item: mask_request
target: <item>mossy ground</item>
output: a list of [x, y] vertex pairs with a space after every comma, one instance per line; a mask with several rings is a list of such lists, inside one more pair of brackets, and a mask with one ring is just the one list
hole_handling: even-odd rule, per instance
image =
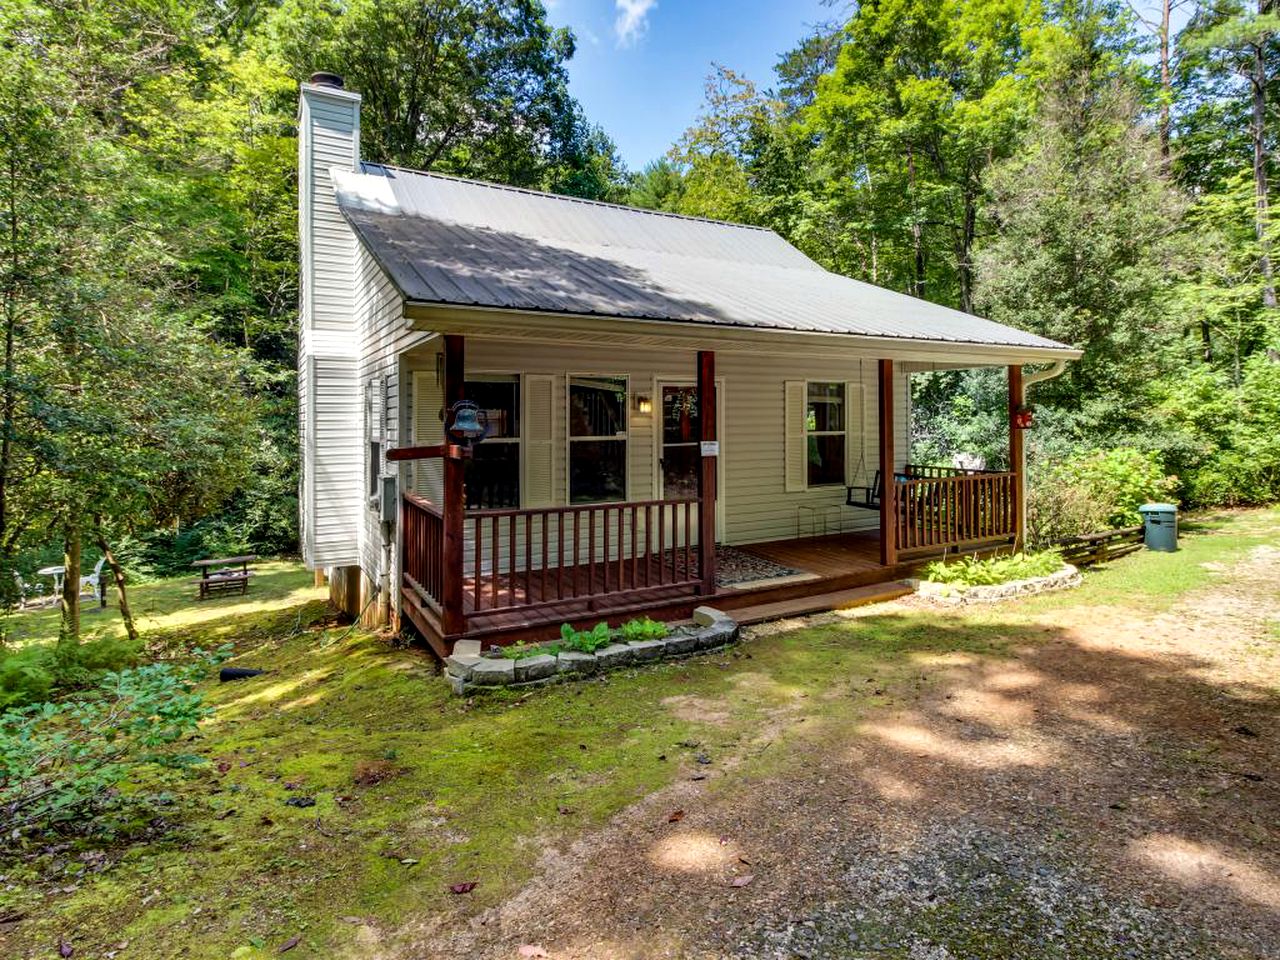
[[[694, 769], [696, 752], [738, 761], [734, 775], [717, 780], [716, 792], [733, 791], [736, 778], [776, 772], [789, 761], [769, 727], [780, 711], [853, 728], [860, 717], [928, 682], [920, 665], [955, 649], [995, 657], [1035, 637], [1042, 614], [1090, 607], [1161, 608], [1213, 578], [1213, 567], [1275, 537], [1280, 512], [1256, 511], [1189, 523], [1176, 558], [1140, 553], [1092, 574], [1078, 592], [938, 617], [929, 610], [898, 610], [766, 636], [728, 654], [622, 672], [588, 682], [466, 701], [453, 697], [425, 655], [328, 622], [324, 594], [296, 564], [265, 564], [249, 595], [196, 603], [182, 580], [139, 586], [133, 596], [149, 640], [166, 647], [236, 643], [236, 664], [268, 669], [268, 676], [206, 689], [217, 711], [196, 745], [211, 763], [177, 787], [173, 808], [151, 840], [95, 853], [54, 848], [41, 857], [0, 866], [0, 916], [25, 916], [0, 926], [0, 954], [17, 957], [47, 957], [63, 938], [83, 957], [98, 957], [127, 941], [122, 957], [266, 957], [292, 937], [302, 936], [291, 956], [335, 956], [353, 948], [356, 917], [393, 929], [409, 916], [473, 914], [500, 901], [532, 874], [543, 849], [585, 834], [631, 803]], [[56, 614], [39, 612], [12, 627], [32, 642], [56, 633]], [[356, 785], [357, 763], [385, 760], [398, 774], [368, 786]], [[473, 892], [455, 896], [450, 884], [476, 881]], [[290, 798], [314, 799], [314, 807], [287, 806]]]

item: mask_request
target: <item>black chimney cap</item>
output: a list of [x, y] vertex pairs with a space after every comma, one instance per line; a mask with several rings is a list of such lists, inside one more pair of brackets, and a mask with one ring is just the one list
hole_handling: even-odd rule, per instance
[[340, 75], [328, 72], [315, 72], [310, 76], [309, 81], [313, 85], [329, 87], [337, 89], [344, 89], [344, 80]]

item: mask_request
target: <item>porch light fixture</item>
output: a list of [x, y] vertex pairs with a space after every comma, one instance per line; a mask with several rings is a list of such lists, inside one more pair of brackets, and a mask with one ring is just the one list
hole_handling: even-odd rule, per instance
[[450, 408], [450, 425], [448, 431], [450, 435], [460, 441], [463, 446], [469, 447], [485, 437], [488, 429], [480, 423], [479, 409], [473, 401], [463, 399], [457, 402]]
[[652, 412], [652, 402], [651, 397], [647, 394], [637, 394], [635, 400], [636, 411], [640, 414], [647, 415]]

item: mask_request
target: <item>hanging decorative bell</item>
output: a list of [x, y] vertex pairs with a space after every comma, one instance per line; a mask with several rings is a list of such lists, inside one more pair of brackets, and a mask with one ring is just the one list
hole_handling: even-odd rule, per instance
[[460, 400], [451, 407], [452, 423], [449, 430], [450, 434], [458, 439], [465, 445], [469, 445], [485, 436], [486, 428], [480, 423], [478, 407], [473, 401], [465, 400]]

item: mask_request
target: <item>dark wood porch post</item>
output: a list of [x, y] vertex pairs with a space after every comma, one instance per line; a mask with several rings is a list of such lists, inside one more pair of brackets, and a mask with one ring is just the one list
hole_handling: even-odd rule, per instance
[[894, 379], [893, 360], [881, 359], [878, 363], [879, 457], [879, 464], [882, 487], [880, 514], [880, 563], [885, 566], [896, 565], [898, 548], [896, 527], [897, 507], [897, 485], [895, 480], [894, 417]]
[[1015, 535], [1015, 549], [1022, 549], [1025, 538], [1025, 451], [1023, 430], [1018, 427], [1016, 422], [1018, 413], [1024, 402], [1023, 371], [1021, 364], [1008, 366], [1009, 455], [1009, 469], [1014, 474], [1012, 507]]
[[[442, 625], [445, 637], [456, 637], [465, 631], [465, 616], [463, 608], [464, 500], [464, 460], [446, 454], [443, 460], [443, 547], [442, 568], [443, 572]], [[448, 410], [464, 396], [465, 345], [463, 336], [445, 335], [444, 340], [444, 372], [443, 395], [447, 430]], [[445, 445], [450, 442], [446, 434]]]
[[713, 351], [698, 351], [697, 356], [697, 399], [699, 419], [699, 437], [702, 442], [699, 477], [699, 549], [701, 582], [700, 593], [710, 595], [716, 592], [716, 505], [718, 446], [715, 453], [709, 455], [706, 443], [716, 443], [718, 438], [716, 416], [717, 406], [715, 390], [715, 355]]

